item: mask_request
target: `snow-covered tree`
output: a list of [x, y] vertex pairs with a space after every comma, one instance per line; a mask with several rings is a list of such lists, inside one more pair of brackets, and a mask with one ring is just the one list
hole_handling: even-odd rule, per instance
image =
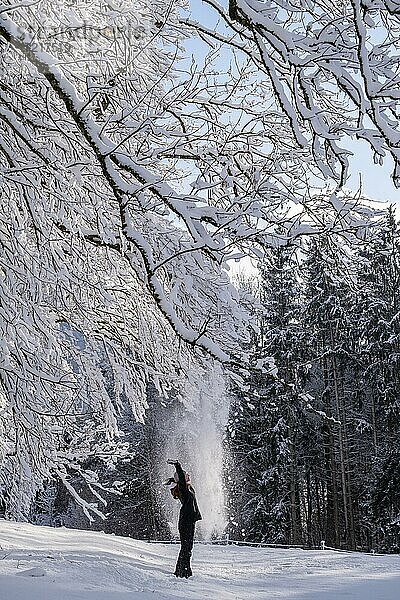
[[265, 541], [296, 544], [302, 542], [303, 535], [301, 517], [302, 458], [299, 454], [299, 436], [305, 425], [299, 382], [304, 342], [301, 319], [301, 290], [297, 279], [298, 269], [295, 248], [282, 246], [268, 250], [260, 266], [260, 278], [257, 295], [260, 306], [258, 317], [259, 333], [255, 335], [251, 350], [258, 359], [273, 356], [278, 376], [255, 374], [248, 380], [248, 391], [237, 392], [232, 402], [230, 420], [227, 433], [227, 441], [232, 459], [227, 472], [227, 484], [230, 491], [231, 533], [252, 541]]
[[[216, 279], [222, 258], [219, 252], [225, 244], [221, 233], [208, 231], [205, 223], [212, 223], [211, 229], [225, 228], [228, 215], [232, 226], [232, 215], [203, 203], [201, 197], [178, 191], [167, 183], [171, 164], [164, 154], [175, 155], [193, 152], [192, 138], [188, 143], [179, 118], [170, 114], [180, 104], [172, 102], [175, 96], [190, 94], [169, 76], [179, 44], [174, 22], [158, 22], [158, 14], [171, 15], [164, 3], [137, 6], [133, 3], [80, 3], [73, 9], [62, 3], [41, 2], [32, 6], [4, 6], [0, 26], [3, 43], [4, 71], [8, 75], [2, 90], [3, 160], [3, 191], [5, 197], [21, 204], [35, 240], [42, 233], [45, 240], [53, 236], [79, 238], [81, 244], [115, 254], [135, 276], [143, 280], [159, 308], [181, 338], [224, 360], [228, 359], [232, 350], [224, 339], [225, 350], [212, 329], [216, 316], [205, 309], [201, 282], [209, 277]], [[223, 314], [224, 299], [219, 287], [227, 287], [226, 279], [217, 284], [219, 297], [218, 318]], [[236, 337], [227, 314], [223, 335]], [[174, 168], [171, 181], [180, 176]]]
[[326, 488], [326, 519], [327, 523], [326, 538], [327, 543], [339, 546], [343, 543], [350, 547], [355, 547], [352, 489], [352, 481], [349, 465], [349, 431], [351, 415], [349, 413], [349, 396], [354, 377], [351, 364], [355, 349], [351, 342], [349, 333], [350, 317], [349, 306], [351, 306], [349, 286], [343, 279], [344, 270], [342, 253], [348, 258], [340, 246], [332, 247], [325, 238], [311, 240], [308, 246], [307, 257], [304, 274], [306, 278], [306, 307], [304, 323], [311, 337], [309, 360], [313, 366], [310, 385], [311, 393], [318, 398], [318, 408], [328, 416], [322, 424], [323, 434], [323, 458], [325, 465], [321, 467], [325, 472], [323, 477]]
[[[102, 498], [101, 507], [106, 519], [96, 515], [89, 521], [61, 481], [49, 480], [37, 495], [30, 511], [29, 520], [36, 523], [54, 526], [61, 525], [71, 528], [99, 530], [109, 533], [141, 539], [169, 539], [171, 535], [165, 508], [166, 488], [161, 483], [165, 460], [166, 437], [170, 431], [167, 425], [171, 420], [175, 407], [179, 405], [184, 412], [186, 405], [176, 402], [173, 394], [170, 399], [162, 398], [153, 385], [149, 384], [147, 392], [148, 404], [145, 422], [138, 422], [126, 397], [122, 399], [122, 406], [117, 416], [119, 430], [127, 449], [127, 453], [115, 461], [111, 468], [103, 463], [95, 454], [82, 458], [82, 467], [96, 474], [102, 483], [101, 494]], [[84, 500], [92, 504], [98, 500], [94, 492], [87, 486], [78, 473], [71, 472], [71, 483]], [[114, 392], [110, 389], [111, 397]]]
[[[1, 286], [0, 305], [2, 313], [1, 392], [1, 491], [11, 515], [26, 516], [30, 503], [45, 479], [56, 473], [76, 498], [69, 481], [71, 471], [80, 471], [90, 487], [100, 485], [94, 473], [81, 470], [81, 463], [92, 455], [109, 462], [116, 461], [117, 418], [121, 392], [128, 396], [135, 418], [142, 419], [146, 405], [146, 382], [150, 379], [166, 391], [173, 381], [176, 388], [191, 359], [178, 338], [226, 361], [236, 351], [236, 341], [245, 335], [247, 315], [220, 264], [219, 241], [207, 232], [204, 222], [219, 220], [218, 208], [209, 208], [199, 198], [173, 188], [164, 179], [179, 180], [179, 172], [157, 154], [172, 149], [186, 138], [179, 116], [170, 115], [171, 97], [190, 93], [169, 75], [179, 44], [173, 13], [167, 3], [104, 2], [68, 4], [44, 2], [2, 5], [0, 17], [1, 69], [4, 75], [0, 91], [1, 242]], [[106, 360], [113, 372], [114, 398], [109, 396], [102, 366]], [[98, 510], [82, 502], [85, 511]]]
[[[400, 187], [399, 120], [399, 104], [400, 64], [398, 56], [400, 41], [400, 7], [397, 0], [340, 0], [334, 3], [321, 0], [230, 0], [222, 5], [215, 0], [203, 0], [205, 4], [212, 7], [225, 24], [224, 40], [247, 53], [267, 76], [272, 85], [279, 107], [287, 117], [298, 145], [304, 147], [311, 145], [314, 158], [326, 177], [333, 177], [342, 184], [346, 181], [348, 165], [348, 152], [346, 148], [346, 137], [364, 140], [369, 144], [376, 162], [381, 163], [387, 154], [394, 160], [393, 183]], [[199, 23], [195, 25], [206, 35], [214, 36]]]
[[[94, 473], [82, 470], [82, 460], [93, 454], [107, 462], [115, 460], [121, 393], [128, 397], [136, 418], [142, 419], [146, 406], [146, 384], [151, 378], [163, 393], [179, 385], [192, 360], [218, 360], [238, 370], [250, 363], [241, 343], [249, 337], [250, 314], [227, 276], [226, 261], [245, 252], [260, 255], [273, 238], [285, 242], [317, 228], [354, 234], [366, 221], [355, 205], [333, 191], [324, 205], [307, 196], [314, 174], [311, 149], [295, 145], [296, 134], [272, 101], [266, 111], [263, 103], [270, 90], [257, 80], [258, 66], [251, 60], [220, 70], [214, 52], [204, 59], [203, 70], [183, 58], [185, 40], [181, 31], [181, 4], [162, 0], [141, 2], [122, 0], [67, 3], [44, 0], [17, 3], [7, 0], [0, 7], [0, 183], [1, 187], [0, 258], [1, 362], [0, 489], [11, 514], [24, 516], [43, 481], [55, 473], [78, 500], [69, 482], [71, 471], [79, 471], [91, 489], [101, 486]], [[110, 397], [104, 375], [104, 360], [111, 366], [115, 393]], [[86, 513], [98, 510], [80, 499]]]
[[277, 378], [254, 375], [247, 381], [248, 389], [237, 392], [232, 403], [227, 442], [231, 457], [227, 471], [231, 516], [230, 531], [237, 539], [290, 543], [306, 543], [315, 548], [323, 539], [329, 545], [345, 548], [382, 549], [395, 552], [399, 543], [399, 512], [398, 495], [399, 467], [397, 445], [399, 431], [398, 386], [398, 291], [399, 263], [398, 224], [391, 208], [370, 238], [355, 249], [338, 237], [314, 235], [297, 254], [298, 262], [288, 260], [287, 249], [279, 247], [263, 261], [260, 330], [250, 351], [259, 356], [265, 353], [274, 357], [277, 370]]
[[363, 454], [368, 456], [367, 470], [369, 477], [365, 500], [365, 509], [368, 515], [366, 527], [371, 539], [371, 545], [391, 551], [398, 551], [400, 540], [399, 518], [400, 506], [398, 494], [400, 466], [397, 448], [400, 430], [400, 388], [399, 371], [400, 349], [400, 329], [399, 325], [400, 301], [399, 289], [400, 273], [400, 232], [394, 209], [390, 207], [370, 243], [360, 249], [358, 259], [359, 263], [359, 280], [360, 292], [355, 309], [357, 313], [357, 326], [360, 338], [360, 377], [363, 383], [362, 398], [366, 421], [370, 424], [368, 433], [369, 441], [369, 449]]

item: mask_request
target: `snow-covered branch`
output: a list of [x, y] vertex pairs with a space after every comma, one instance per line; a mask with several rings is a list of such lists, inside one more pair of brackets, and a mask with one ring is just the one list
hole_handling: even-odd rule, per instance
[[390, 1], [378, 1], [342, 0], [334, 5], [317, 0], [292, 3], [277, 0], [265, 3], [257, 0], [229, 0], [229, 11], [213, 1], [205, 0], [233, 27], [235, 46], [245, 43], [248, 52], [248, 35], [252, 37], [265, 71], [271, 82], [279, 105], [288, 118], [298, 144], [303, 145], [305, 137], [310, 139], [316, 161], [324, 171], [327, 167], [342, 186], [347, 178], [346, 137], [364, 139], [369, 143], [377, 162], [388, 153], [394, 160], [393, 183], [400, 187], [400, 136], [398, 110], [400, 79], [399, 43], [400, 15], [397, 3]]

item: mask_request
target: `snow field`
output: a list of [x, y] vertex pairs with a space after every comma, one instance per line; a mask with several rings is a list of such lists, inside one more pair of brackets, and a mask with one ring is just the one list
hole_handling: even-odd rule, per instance
[[173, 573], [179, 546], [155, 544], [94, 532], [42, 527], [0, 520], [0, 600], [176, 600], [186, 598], [197, 600], [271, 600], [275, 599], [302, 600], [398, 600], [400, 596], [400, 559], [399, 555], [373, 556], [353, 553], [345, 554], [328, 551], [311, 551], [203, 545], [195, 545], [193, 563], [194, 578], [187, 580], [177, 580]]

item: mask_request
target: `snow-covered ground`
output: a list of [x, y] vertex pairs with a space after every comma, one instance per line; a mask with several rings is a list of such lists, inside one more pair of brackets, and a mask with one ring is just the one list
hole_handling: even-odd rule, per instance
[[194, 577], [189, 580], [177, 580], [172, 574], [178, 549], [176, 545], [149, 544], [131, 539], [83, 531], [47, 528], [0, 520], [0, 600], [172, 600], [176, 599], [255, 600], [291, 599], [296, 600], [337, 600], [342, 599], [365, 600], [398, 600], [400, 596], [400, 556], [373, 556], [357, 554], [340, 554], [329, 551], [282, 550], [227, 546], [195, 545], [193, 563]]

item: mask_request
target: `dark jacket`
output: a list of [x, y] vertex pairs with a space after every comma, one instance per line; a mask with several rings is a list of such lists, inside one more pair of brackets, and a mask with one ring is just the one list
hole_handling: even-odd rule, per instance
[[179, 517], [179, 525], [195, 522], [202, 519], [196, 500], [195, 492], [191, 485], [186, 482], [185, 474], [179, 462], [175, 464], [175, 465], [178, 476], [179, 496], [182, 504]]

